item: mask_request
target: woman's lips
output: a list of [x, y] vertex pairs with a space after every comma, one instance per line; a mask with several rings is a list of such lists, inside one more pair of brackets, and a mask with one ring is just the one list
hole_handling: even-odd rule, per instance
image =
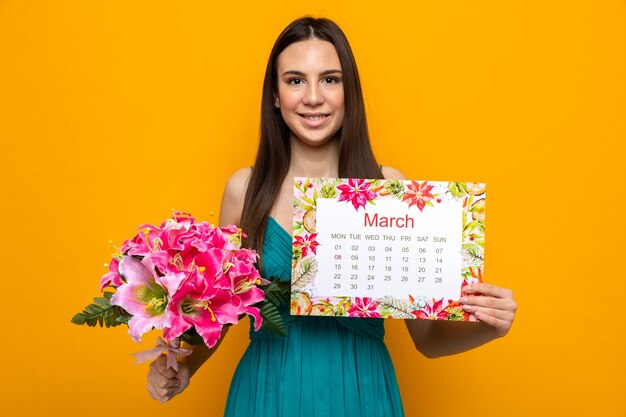
[[320, 113], [300, 113], [299, 115], [302, 119], [305, 125], [309, 127], [318, 127], [323, 125], [327, 120], [330, 114]]

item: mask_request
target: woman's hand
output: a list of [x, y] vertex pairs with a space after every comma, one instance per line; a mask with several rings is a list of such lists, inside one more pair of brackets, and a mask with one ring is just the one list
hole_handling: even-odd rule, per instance
[[167, 367], [167, 357], [164, 354], [151, 363], [148, 375], [148, 381], [147, 385], [148, 391], [152, 398], [163, 403], [168, 401], [181, 392], [189, 385], [190, 375], [189, 365], [184, 362], [178, 362], [178, 372], [172, 369]]
[[490, 284], [478, 283], [468, 285], [463, 288], [464, 295], [459, 300], [464, 310], [475, 315], [480, 321], [492, 327], [498, 336], [505, 336], [509, 331], [513, 322], [517, 308], [512, 291], [508, 289], [504, 289]]

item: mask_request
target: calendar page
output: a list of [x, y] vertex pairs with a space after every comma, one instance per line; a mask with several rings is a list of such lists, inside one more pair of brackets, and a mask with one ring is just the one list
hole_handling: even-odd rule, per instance
[[484, 268], [485, 198], [485, 184], [452, 182], [322, 178], [297, 177], [294, 181], [294, 201], [291, 315], [301, 315], [475, 321], [474, 316], [464, 311], [458, 301], [465, 284], [481, 282]]

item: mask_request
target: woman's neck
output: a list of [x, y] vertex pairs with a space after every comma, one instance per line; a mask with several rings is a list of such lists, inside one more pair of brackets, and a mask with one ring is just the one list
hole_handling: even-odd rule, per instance
[[320, 146], [310, 146], [297, 139], [292, 136], [290, 139], [291, 145], [291, 156], [290, 165], [287, 177], [301, 176], [312, 177], [338, 177], [339, 142], [337, 139], [333, 139]]

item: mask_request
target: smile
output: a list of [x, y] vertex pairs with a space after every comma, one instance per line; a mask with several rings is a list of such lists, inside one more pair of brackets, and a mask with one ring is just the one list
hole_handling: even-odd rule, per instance
[[299, 115], [302, 121], [302, 124], [308, 128], [314, 129], [321, 128], [327, 125], [327, 124], [330, 119], [331, 114], [315, 113], [303, 113]]
[[317, 121], [322, 120], [330, 116], [327, 114], [298, 114], [302, 117], [308, 120], [313, 121]]

